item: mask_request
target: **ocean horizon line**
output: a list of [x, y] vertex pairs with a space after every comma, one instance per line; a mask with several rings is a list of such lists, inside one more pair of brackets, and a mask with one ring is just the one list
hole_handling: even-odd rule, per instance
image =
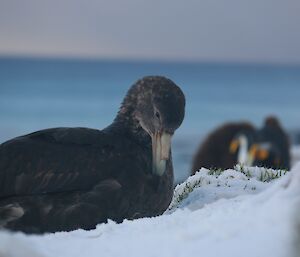
[[94, 63], [129, 63], [136, 64], [134, 63], [154, 64], [187, 65], [199, 65], [215, 67], [246, 67], [277, 68], [300, 68], [300, 63], [288, 63], [251, 61], [223, 60], [192, 59], [177, 59], [155, 58], [115, 57], [103, 57], [97, 56], [93, 57], [89, 56], [78, 56], [56, 55], [38, 55], [16, 54], [0, 54], [0, 61], [18, 60], [21, 61], [33, 61], [31, 62], [40, 61], [67, 62]]

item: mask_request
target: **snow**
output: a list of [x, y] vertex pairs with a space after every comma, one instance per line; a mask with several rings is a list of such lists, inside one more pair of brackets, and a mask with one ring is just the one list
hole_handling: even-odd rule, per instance
[[300, 145], [294, 145], [291, 149], [291, 153], [292, 165], [294, 165], [299, 162], [300, 162]]
[[117, 224], [111, 221], [106, 224], [99, 224], [95, 230], [89, 231], [79, 230], [75, 231], [41, 235], [26, 235], [22, 233], [12, 233], [5, 231], [0, 232], [0, 256], [17, 257], [21, 256], [40, 257], [57, 257], [95, 256], [116, 257], [126, 256], [135, 257], [168, 257], [203, 256], [207, 257], [222, 256], [264, 257], [269, 256], [275, 257], [298, 256], [295, 245], [300, 242], [300, 238], [296, 232], [295, 227], [299, 227], [300, 223], [299, 215], [300, 205], [300, 163], [290, 172], [284, 173], [280, 171], [268, 170], [258, 168], [238, 167], [233, 170], [227, 170], [222, 173], [205, 169], [201, 170], [182, 184], [177, 186], [174, 192], [174, 198], [169, 208], [164, 215], [153, 218], [145, 218], [132, 221], [125, 220], [122, 224]]
[[[203, 168], [193, 176], [189, 177], [186, 182], [177, 186], [174, 192], [174, 196], [169, 208], [170, 211], [177, 207], [184, 208], [188, 208], [192, 210], [196, 210], [201, 208], [206, 204], [214, 202], [220, 199], [224, 199], [231, 198], [247, 194], [255, 194], [267, 188], [269, 184], [262, 181], [271, 181], [271, 177], [277, 177], [285, 174], [285, 171], [279, 171], [255, 167], [242, 167], [237, 165], [234, 170], [226, 170], [222, 172], [218, 171], [213, 171]], [[185, 198], [185, 194], [188, 194], [188, 198], [180, 202], [181, 198]], [[179, 198], [180, 204], [177, 202]]]

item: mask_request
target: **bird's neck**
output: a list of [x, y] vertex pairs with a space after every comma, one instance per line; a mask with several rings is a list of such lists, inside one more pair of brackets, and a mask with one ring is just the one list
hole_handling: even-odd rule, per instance
[[135, 101], [131, 101], [130, 103], [127, 103], [126, 99], [125, 99], [116, 117], [110, 127], [110, 129], [112, 129], [125, 136], [135, 141], [139, 144], [147, 147], [151, 146], [151, 138], [150, 136], [141, 126], [135, 115]]

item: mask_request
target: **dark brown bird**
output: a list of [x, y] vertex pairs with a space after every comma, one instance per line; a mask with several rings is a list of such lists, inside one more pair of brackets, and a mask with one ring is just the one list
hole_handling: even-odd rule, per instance
[[[216, 129], [210, 134], [208, 136], [200, 146], [195, 155], [193, 160], [192, 169], [192, 174], [195, 174], [201, 167], [210, 168], [224, 169], [233, 168], [237, 164], [238, 160], [238, 153], [239, 155], [238, 147], [242, 147], [239, 144], [231, 145], [235, 138], [241, 138], [241, 141], [245, 141], [245, 149], [247, 152], [251, 145], [255, 135], [255, 128], [251, 124], [244, 122], [239, 123], [228, 123]], [[229, 149], [234, 148], [236, 149]]]
[[106, 222], [108, 218], [120, 223], [124, 219], [130, 219], [160, 215], [165, 211], [171, 201], [173, 190], [173, 172], [171, 152], [171, 137], [175, 131], [181, 124], [184, 118], [185, 98], [180, 88], [167, 78], [156, 76], [150, 76], [137, 81], [129, 90], [113, 123], [103, 130], [84, 128], [56, 128], [43, 130], [15, 138], [0, 145], [0, 226], [8, 229], [34, 233], [61, 231], [68, 231], [80, 228], [87, 229], [95, 228], [96, 224]]

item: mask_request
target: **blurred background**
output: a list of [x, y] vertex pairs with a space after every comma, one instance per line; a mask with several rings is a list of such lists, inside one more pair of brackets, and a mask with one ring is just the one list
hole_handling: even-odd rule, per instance
[[62, 126], [103, 128], [111, 123], [127, 90], [137, 79], [147, 75], [163, 75], [170, 78], [181, 87], [187, 97], [186, 119], [175, 135], [173, 142], [173, 157], [177, 182], [181, 181], [188, 175], [193, 155], [199, 144], [211, 130], [228, 121], [249, 121], [260, 128], [266, 115], [274, 115], [278, 117], [289, 134], [293, 143], [293, 151], [299, 151], [296, 145], [300, 143], [300, 2], [296, 0], [201, 0], [159, 0], [146, 1], [138, 0], [92, 0], [86, 1], [72, 0], [0, 0], [0, 143], [19, 135], [46, 128]]

